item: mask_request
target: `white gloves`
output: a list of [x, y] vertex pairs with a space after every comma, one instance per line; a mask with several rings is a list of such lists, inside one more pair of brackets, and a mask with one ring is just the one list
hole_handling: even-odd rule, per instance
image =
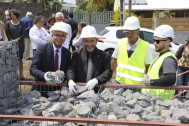
[[58, 69], [55, 73], [55, 82], [58, 83], [62, 83], [64, 81], [65, 75], [63, 71], [59, 70]]
[[54, 83], [55, 81], [55, 72], [46, 72], [44, 76], [45, 80], [48, 82]]
[[48, 82], [54, 83], [54, 82], [58, 83], [62, 83], [64, 81], [65, 75], [63, 71], [59, 70], [55, 71], [57, 72], [46, 72], [44, 76], [45, 80]]
[[94, 79], [89, 80], [86, 85], [86, 90], [93, 90], [93, 88], [96, 87], [94, 86], [98, 84], [98, 80], [96, 78], [92, 78]]
[[144, 74], [143, 83], [147, 86], [151, 86], [150, 81], [151, 79], [148, 75]]
[[71, 94], [76, 94], [77, 96], [77, 89], [78, 91], [76, 84], [73, 80], [69, 80], [68, 84], [69, 86], [69, 90]]

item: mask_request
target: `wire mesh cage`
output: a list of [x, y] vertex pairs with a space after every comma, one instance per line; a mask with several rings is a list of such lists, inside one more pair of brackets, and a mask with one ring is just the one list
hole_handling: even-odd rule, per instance
[[[115, 121], [111, 118], [102, 118], [102, 119], [95, 115], [101, 111], [107, 111], [111, 108], [102, 108], [101, 98], [104, 91], [96, 93], [96, 97], [92, 100], [95, 104], [96, 108], [91, 110], [84, 116], [66, 116], [70, 114], [70, 107], [69, 105], [65, 107], [65, 103], [60, 105], [64, 106], [63, 109], [57, 109], [55, 113], [58, 111], [62, 111], [58, 114], [47, 113], [45, 117], [45, 109], [40, 106], [39, 107], [39, 103], [45, 106], [51, 106], [51, 102], [56, 103], [65, 101], [69, 101], [72, 105], [71, 107], [79, 105], [79, 100], [76, 99], [76, 96], [70, 97], [68, 93], [70, 89], [64, 88], [68, 91], [61, 92], [59, 87], [66, 87], [67, 85], [66, 83], [58, 84], [54, 84], [46, 82], [26, 81], [21, 81], [19, 86], [20, 96], [18, 100], [20, 100], [20, 108], [16, 110], [12, 110], [16, 108], [10, 107], [4, 114], [0, 116], [1, 118], [0, 124], [4, 124], [12, 126], [14, 125], [29, 126], [27, 125], [41, 126], [39, 125], [46, 126], [65, 126], [69, 125], [73, 126], [78, 125], [91, 126], [96, 125], [100, 126], [119, 125], [134, 125], [138, 126], [159, 125], [167, 125], [165, 126], [174, 125], [188, 125], [189, 120], [187, 118], [188, 122], [184, 122], [186, 124], [181, 124], [182, 122], [173, 123], [159, 122], [154, 122], [154, 120], [148, 120], [132, 121], [130, 120], [117, 118]], [[183, 98], [182, 94], [189, 90], [189, 86], [182, 86], [160, 87], [147, 87], [143, 85], [136, 85], [114, 84], [106, 84], [104, 85], [98, 85], [95, 87], [102, 88], [106, 88], [103, 90], [109, 90], [112, 94], [121, 95], [127, 95], [124, 99], [128, 99], [128, 94], [130, 93], [132, 97], [138, 97], [138, 101], [142, 99], [142, 94], [151, 95], [150, 103], [153, 100], [168, 101], [171, 99], [180, 98], [188, 100], [188, 93]], [[38, 96], [38, 92], [34, 91], [31, 91], [33, 85], [43, 86], [47, 86], [47, 88], [41, 91], [39, 87], [39, 92], [44, 92], [49, 96], [45, 97]], [[110, 100], [119, 102], [120, 106], [117, 107], [122, 107], [126, 104], [121, 101], [118, 97], [109, 97], [110, 93], [109, 96], [104, 95], [103, 97], [108, 97]], [[178, 90], [178, 94], [176, 97], [172, 91]], [[31, 112], [25, 108], [32, 109], [33, 115], [28, 114]], [[79, 83], [77, 84], [84, 87], [85, 83]], [[45, 99], [48, 99], [48, 105], [45, 101]], [[86, 107], [81, 111], [86, 111], [87, 109]], [[53, 87], [53, 92], [49, 87]], [[117, 106], [112, 106], [111, 110]], [[58, 104], [55, 108], [59, 108]], [[64, 112], [67, 114], [59, 114]], [[28, 97], [32, 95], [35, 97]], [[91, 101], [88, 99], [89, 101], [85, 100], [85, 102]], [[150, 93], [144, 93], [146, 92], [152, 92]], [[59, 97], [56, 97], [58, 93]], [[10, 111], [16, 111], [13, 113]], [[29, 101], [30, 103], [26, 105]], [[81, 108], [83, 106], [78, 106]], [[117, 113], [115, 112], [116, 117]], [[140, 115], [140, 113], [137, 114]], [[27, 98], [27, 103], [26, 101]], [[162, 107], [165, 108], [167, 107]]]

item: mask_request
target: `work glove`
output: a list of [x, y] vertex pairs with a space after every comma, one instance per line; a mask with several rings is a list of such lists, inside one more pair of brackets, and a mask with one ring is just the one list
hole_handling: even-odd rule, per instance
[[98, 80], [96, 78], [92, 78], [94, 79], [89, 80], [86, 85], [86, 90], [93, 90], [93, 88], [96, 87], [94, 86], [98, 84]]
[[64, 81], [65, 75], [63, 71], [59, 70], [58, 69], [55, 73], [55, 82], [58, 83], [62, 83]]
[[73, 80], [69, 80], [68, 84], [69, 86], [69, 90], [72, 95], [77, 95], [77, 89], [78, 91], [76, 84]]
[[151, 79], [148, 75], [144, 74], [143, 83], [147, 86], [151, 86], [150, 82], [151, 80]]
[[44, 75], [45, 81], [53, 83], [55, 82], [55, 75], [56, 77], [55, 72], [46, 72]]

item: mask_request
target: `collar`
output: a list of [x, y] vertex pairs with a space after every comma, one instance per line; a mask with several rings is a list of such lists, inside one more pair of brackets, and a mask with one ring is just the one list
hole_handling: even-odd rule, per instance
[[171, 51], [169, 50], [166, 51], [162, 53], [161, 52], [159, 56], [163, 55], [165, 53]]
[[52, 41], [53, 46], [53, 50], [54, 52], [58, 49], [60, 53], [62, 50], [62, 48], [56, 48], [53, 42]]
[[[138, 39], [136, 43], [132, 45], [133, 46], [138, 44], [140, 40], [139, 36]], [[128, 41], [127, 43], [131, 46], [130, 43]]]
[[39, 28], [34, 24], [34, 26], [32, 26], [36, 29], [37, 29], [39, 30], [43, 27]]

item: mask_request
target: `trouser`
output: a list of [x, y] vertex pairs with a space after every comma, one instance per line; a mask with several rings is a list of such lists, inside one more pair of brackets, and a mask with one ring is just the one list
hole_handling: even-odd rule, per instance
[[30, 58], [30, 52], [31, 42], [29, 38], [24, 38], [25, 46], [24, 57], [25, 59]]
[[37, 49], [33, 49], [33, 57], [34, 57], [36, 50]]
[[[181, 75], [177, 77], [177, 81], [176, 85], [179, 86], [188, 86], [189, 80], [189, 73], [187, 73], [182, 75]], [[178, 74], [180, 74], [184, 72], [189, 70], [189, 68], [178, 66]], [[187, 92], [184, 93], [179, 97], [184, 98], [185, 98]], [[175, 95], [177, 95], [179, 91], [177, 90], [175, 90]]]

